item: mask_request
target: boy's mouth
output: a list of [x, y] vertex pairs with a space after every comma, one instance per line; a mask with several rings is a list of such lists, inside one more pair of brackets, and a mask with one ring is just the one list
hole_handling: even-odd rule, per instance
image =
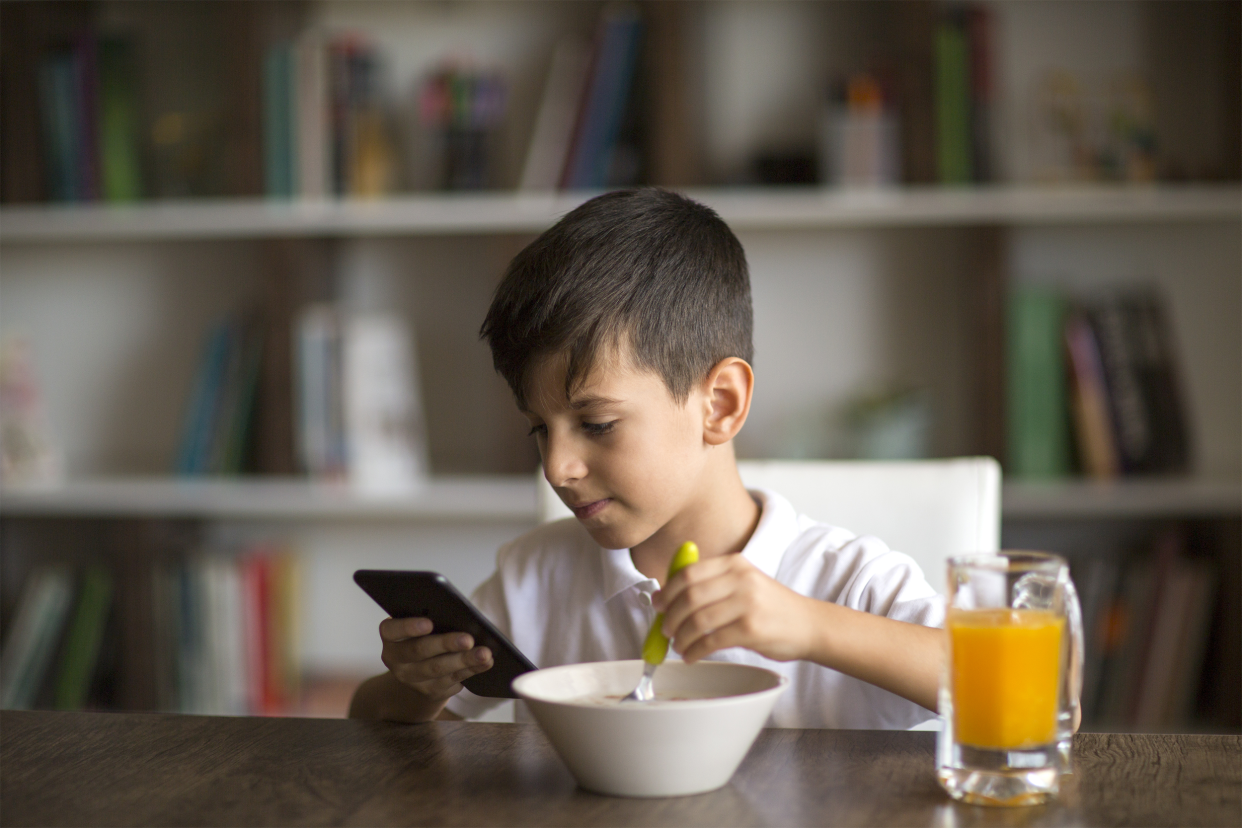
[[596, 515], [606, 507], [611, 501], [610, 497], [578, 505], [569, 506], [578, 520], [585, 520]]

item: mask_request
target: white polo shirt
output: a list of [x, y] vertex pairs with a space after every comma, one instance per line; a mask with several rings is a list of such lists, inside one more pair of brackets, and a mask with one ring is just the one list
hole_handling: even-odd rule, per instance
[[[540, 526], [499, 549], [497, 571], [474, 592], [472, 600], [539, 668], [574, 663], [641, 658], [641, 646], [654, 617], [651, 596], [660, 586], [635, 568], [628, 550], [601, 549], [576, 519], [570, 518]], [[763, 572], [798, 593], [897, 620], [943, 627], [945, 605], [912, 559], [871, 536], [858, 537], [845, 529], [829, 526], [797, 514], [788, 500], [770, 490], [751, 492], [762, 505], [761, 520], [741, 555]], [[740, 647], [714, 653], [709, 659], [762, 666], [789, 677], [790, 687], [778, 700], [767, 726], [863, 729], [905, 729], [932, 718], [936, 714], [880, 688], [808, 661], [777, 662]], [[447, 704], [451, 711], [467, 718], [476, 717], [500, 702], [462, 691]], [[518, 721], [532, 721], [520, 701], [515, 716]], [[670, 648], [669, 659], [680, 658]]]

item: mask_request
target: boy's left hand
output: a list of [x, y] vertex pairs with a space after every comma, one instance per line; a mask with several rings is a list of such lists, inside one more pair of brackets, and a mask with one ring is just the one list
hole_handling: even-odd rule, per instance
[[763, 573], [739, 554], [726, 554], [688, 566], [667, 582], [662, 590], [653, 595], [653, 607], [665, 613], [664, 632], [672, 641], [673, 648], [689, 664], [722, 649], [744, 647], [776, 661], [788, 661], [807, 658], [812, 646], [810, 636], [814, 626], [812, 600], [789, 589]]

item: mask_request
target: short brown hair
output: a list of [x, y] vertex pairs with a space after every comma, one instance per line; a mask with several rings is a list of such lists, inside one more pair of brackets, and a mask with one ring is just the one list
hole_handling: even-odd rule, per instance
[[681, 403], [719, 360], [734, 356], [753, 362], [753, 314], [747, 262], [740, 242], [715, 211], [682, 195], [649, 188], [606, 193], [575, 208], [514, 257], [498, 287], [480, 332], [491, 348], [495, 369], [505, 378], [523, 409], [526, 405], [524, 382], [529, 364], [538, 357], [562, 351], [568, 354], [567, 395], [586, 377], [604, 349], [625, 343], [635, 365], [659, 373], [674, 398]]

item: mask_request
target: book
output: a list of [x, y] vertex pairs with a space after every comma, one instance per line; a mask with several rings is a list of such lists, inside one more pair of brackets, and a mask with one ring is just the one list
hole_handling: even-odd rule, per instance
[[1211, 593], [1214, 581], [1209, 563], [1193, 559], [1179, 551], [1168, 567], [1156, 607], [1145, 667], [1135, 695], [1132, 725], [1147, 731], [1187, 725], [1192, 712], [1194, 691], [1198, 687], [1207, 637], [1207, 625], [1214, 605]]
[[48, 565], [35, 568], [26, 579], [9, 633], [0, 656], [0, 707], [7, 709], [26, 709], [34, 705], [52, 662], [65, 620], [70, 610], [73, 592], [72, 576], [67, 567]]
[[218, 322], [208, 334], [184, 417], [177, 462], [177, 472], [188, 475], [219, 474], [237, 474], [243, 470], [255, 415], [257, 391], [264, 346], [264, 328], [257, 315], [244, 318], [229, 316]]
[[75, 64], [72, 52], [63, 49], [53, 51], [43, 58], [39, 67], [40, 113], [46, 157], [47, 190], [53, 200], [66, 202], [79, 200], [78, 181], [79, 128], [76, 121], [78, 112], [75, 101]]
[[55, 708], [61, 710], [78, 710], [85, 706], [95, 673], [104, 636], [113, 590], [111, 573], [102, 565], [93, 565], [86, 568], [82, 576], [76, 606], [66, 634], [66, 638], [57, 672], [54, 700]]
[[966, 30], [969, 48], [970, 96], [970, 130], [971, 164], [973, 179], [976, 183], [986, 183], [994, 177], [991, 147], [993, 79], [992, 31], [993, 27], [992, 10], [985, 5], [973, 4], [966, 11]]
[[243, 592], [241, 569], [235, 556], [216, 551], [204, 556], [201, 563], [207, 593], [205, 626], [208, 632], [211, 686], [211, 712], [223, 715], [244, 715], [248, 710]]
[[520, 190], [553, 190], [557, 187], [569, 153], [579, 104], [582, 99], [591, 59], [590, 45], [575, 37], [569, 36], [557, 42], [546, 78], [543, 91], [519, 185]]
[[97, 41], [92, 32], [83, 31], [74, 38], [72, 47], [73, 55], [74, 88], [73, 103], [76, 109], [75, 123], [78, 131], [75, 156], [77, 171], [77, 195], [80, 200], [94, 201], [100, 198], [100, 175], [97, 107], [99, 91], [99, 63]]
[[295, 383], [297, 432], [300, 462], [304, 470], [314, 476], [326, 478], [340, 478], [347, 469], [341, 391], [341, 321], [337, 310], [331, 305], [317, 304], [306, 307], [299, 316], [296, 335], [297, 345]]
[[589, 82], [586, 88], [575, 131], [574, 139], [561, 180], [562, 186], [571, 189], [603, 187], [606, 183], [618, 132], [630, 92], [638, 59], [643, 23], [637, 12], [627, 5], [607, 10], [602, 20]]
[[216, 405], [226, 368], [230, 344], [231, 329], [228, 320], [222, 320], [213, 326], [205, 342], [183, 419], [183, 424], [178, 450], [176, 468], [179, 473], [189, 475], [204, 472], [203, 459], [210, 450], [211, 432]]
[[1140, 388], [1151, 438], [1144, 453], [1131, 459], [1133, 470], [1144, 473], [1174, 473], [1187, 471], [1190, 463], [1190, 433], [1176, 350], [1168, 317], [1167, 305], [1155, 288], [1141, 288], [1127, 292], [1124, 301], [1127, 323], [1133, 343], [1134, 369]]
[[1065, 476], [1070, 470], [1069, 420], [1063, 353], [1064, 300], [1056, 290], [1031, 285], [1017, 286], [1010, 298], [1007, 313], [1006, 357], [1007, 367], [1007, 421], [1006, 472], [1017, 477], [1050, 478]]
[[329, 120], [330, 96], [327, 43], [322, 35], [314, 30], [309, 30], [298, 37], [294, 46], [294, 88], [296, 120], [295, 136], [298, 177], [298, 195], [304, 198], [319, 199], [330, 195], [331, 171]]
[[138, 92], [132, 42], [123, 38], [106, 38], [100, 41], [98, 49], [99, 75], [98, 133], [101, 192], [104, 199], [113, 202], [128, 202], [140, 199], [143, 194], [140, 159], [139, 118]]
[[297, 170], [295, 158], [294, 133], [297, 115], [295, 109], [296, 103], [293, 92], [293, 47], [287, 40], [270, 45], [264, 57], [263, 72], [263, 132], [265, 192], [271, 198], [291, 198], [297, 191]]
[[371, 494], [399, 494], [414, 491], [420, 486], [427, 470], [425, 436], [413, 340], [409, 327], [396, 315], [381, 313], [353, 313], [344, 321], [342, 349], [342, 404], [349, 482], [359, 492]]
[[1121, 467], [1128, 474], [1141, 469], [1142, 459], [1149, 451], [1152, 440], [1151, 424], [1138, 373], [1137, 357], [1125, 307], [1120, 296], [1110, 296], [1096, 303], [1090, 312], [1091, 323], [1098, 341], [1107, 389], [1110, 414], [1115, 432]]
[[937, 28], [935, 38], [936, 141], [938, 180], [943, 185], [967, 184], [973, 180], [971, 140], [972, 131], [971, 114], [970, 48], [963, 18], [960, 13], [950, 13], [943, 18]]
[[1084, 313], [1075, 311], [1070, 314], [1065, 326], [1066, 351], [1075, 439], [1079, 461], [1084, 473], [1093, 479], [1106, 480], [1116, 478], [1120, 471], [1118, 452], [1109, 409], [1108, 393], [1095, 334]]

